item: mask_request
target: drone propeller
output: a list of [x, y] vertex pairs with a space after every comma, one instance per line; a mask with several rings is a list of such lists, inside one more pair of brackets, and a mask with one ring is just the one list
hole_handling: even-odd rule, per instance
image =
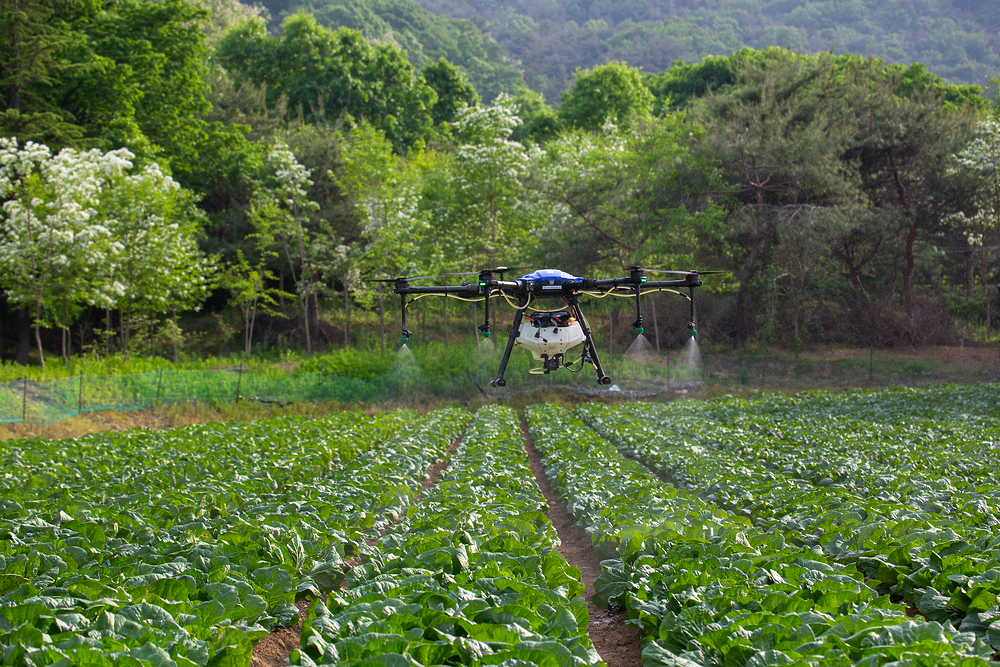
[[[653, 269], [643, 269], [646, 273], [661, 274], [668, 274], [689, 275], [691, 274], [706, 275], [729, 273], [727, 271], [711, 270], [704, 271], [698, 270], [675, 270]], [[643, 267], [632, 267], [637, 269]]]
[[395, 283], [400, 280], [404, 280], [408, 282], [412, 282], [435, 278], [441, 278], [459, 276], [467, 276], [478, 275], [480, 272], [462, 272], [460, 273], [448, 273], [411, 277], [402, 276], [395, 278], [376, 279], [372, 278], [366, 279], [363, 281], [368, 282]]

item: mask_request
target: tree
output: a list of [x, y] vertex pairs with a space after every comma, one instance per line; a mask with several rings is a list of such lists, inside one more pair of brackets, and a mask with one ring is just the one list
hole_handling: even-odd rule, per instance
[[495, 265], [499, 261], [510, 261], [516, 258], [518, 248], [527, 242], [531, 207], [524, 185], [533, 160], [540, 155], [538, 149], [530, 149], [511, 139], [512, 132], [521, 123], [514, 100], [509, 95], [500, 94], [491, 106], [465, 108], [454, 125], [459, 143], [452, 162], [447, 201], [448, 221], [438, 238], [446, 255], [469, 258], [481, 264]]
[[42, 366], [44, 361], [40, 335], [41, 326], [66, 326], [64, 313], [78, 304], [108, 307], [113, 306], [162, 313], [177, 305], [192, 307], [205, 297], [211, 272], [196, 245], [197, 216], [192, 209], [190, 196], [154, 164], [133, 169], [132, 154], [123, 149], [106, 153], [94, 149], [83, 153], [68, 148], [53, 156], [47, 148], [29, 143], [20, 148], [14, 139], [0, 139], [0, 196], [4, 201], [0, 232], [0, 263], [4, 268], [4, 286], [10, 301], [34, 304], [35, 337]]
[[[116, 295], [111, 304], [123, 313], [122, 352], [128, 353], [129, 336], [136, 318], [199, 307], [215, 284], [215, 259], [204, 255], [198, 247], [198, 238], [201, 233], [202, 214], [194, 207], [192, 194], [184, 190], [154, 162], [129, 171], [128, 166], [107, 183], [100, 194], [100, 212], [114, 242], [103, 273], [103, 282], [109, 292]], [[134, 156], [124, 151], [127, 160]]]
[[222, 286], [230, 290], [231, 298], [241, 310], [244, 322], [244, 352], [249, 362], [251, 355], [255, 322], [259, 310], [272, 316], [281, 314], [275, 307], [279, 303], [276, 297], [284, 297], [278, 288], [269, 287], [268, 283], [275, 280], [274, 274], [268, 267], [268, 262], [277, 257], [275, 235], [284, 217], [275, 199], [262, 196], [252, 208], [250, 216], [256, 231], [251, 235], [256, 241], [256, 260], [253, 264], [238, 250], [236, 261], [228, 266], [222, 278]]
[[900, 94], [903, 83], [895, 74], [876, 62], [869, 62], [863, 67], [855, 67], [845, 76], [847, 99], [856, 132], [843, 154], [844, 159], [855, 164], [869, 208], [878, 209], [902, 221], [903, 302], [911, 333], [915, 332], [913, 276], [916, 268], [918, 235], [921, 230], [929, 230], [953, 212], [957, 202], [949, 202], [941, 196], [941, 176], [947, 174], [949, 162], [969, 136], [975, 117], [975, 107], [961, 106], [935, 85], [916, 86], [905, 96]]
[[[265, 167], [270, 177], [258, 193], [259, 206], [264, 206], [273, 219], [268, 223], [281, 245], [291, 270], [303, 312], [307, 354], [311, 356], [313, 348], [310, 320], [310, 301], [314, 294], [313, 285], [316, 278], [316, 268], [313, 254], [309, 251], [312, 247], [312, 234], [307, 225], [307, 213], [318, 208], [317, 204], [308, 198], [307, 190], [313, 183], [306, 168], [302, 165], [284, 143], [276, 142], [268, 151], [265, 162]], [[298, 274], [294, 271], [297, 264]]]
[[430, 111], [436, 102], [435, 92], [419, 77], [415, 77], [413, 68], [396, 46], [382, 43], [372, 48], [359, 31], [343, 28], [332, 30], [319, 26], [311, 15], [295, 14], [284, 21], [280, 38], [269, 37], [263, 20], [255, 18], [236, 26], [220, 40], [217, 55], [219, 62], [233, 74], [237, 88], [245, 82], [266, 87], [268, 104], [272, 106], [285, 98], [290, 119], [300, 112], [307, 123], [348, 116], [368, 121], [386, 133], [397, 151], [402, 151], [428, 135], [433, 125]]
[[649, 114], [652, 108], [653, 96], [645, 85], [640, 71], [621, 62], [613, 61], [589, 70], [576, 70], [573, 88], [561, 94], [562, 105], [559, 112], [560, 119], [567, 125], [594, 132], [598, 131], [608, 119], [617, 125], [627, 128], [633, 117], [641, 117]]
[[540, 94], [528, 89], [524, 89], [514, 98], [518, 108], [518, 114], [523, 123], [512, 131], [511, 139], [523, 143], [532, 142], [541, 146], [556, 138], [562, 129], [558, 114], [549, 106], [545, 103], [544, 99]]
[[421, 75], [429, 87], [435, 91], [437, 99], [430, 111], [434, 126], [453, 123], [463, 107], [479, 105], [480, 99], [475, 89], [468, 81], [461, 71], [443, 57], [437, 61], [429, 63], [421, 71]]
[[705, 140], [698, 144], [695, 152], [707, 161], [718, 162], [726, 186], [718, 192], [729, 210], [726, 233], [729, 262], [737, 266], [736, 325], [737, 339], [744, 340], [755, 334], [757, 327], [758, 299], [771, 293], [769, 270], [774, 259], [773, 252], [781, 240], [781, 229], [813, 218], [810, 208], [835, 206], [856, 199], [855, 177], [843, 167], [841, 156], [853, 136], [840, 89], [840, 80], [829, 57], [818, 60], [791, 59], [762, 68], [750, 62], [736, 73], [736, 86], [704, 98], [692, 109], [692, 115], [705, 126]]
[[113, 297], [106, 287], [95, 292], [90, 286], [100, 283], [99, 274], [113, 249], [113, 240], [101, 217], [95, 214], [100, 207], [99, 195], [106, 175], [112, 178], [130, 166], [125, 151], [103, 155], [97, 150], [82, 153], [66, 148], [54, 157], [48, 148], [29, 142], [20, 148], [16, 139], [0, 138], [0, 198], [4, 200], [0, 231], [0, 264], [3, 268], [4, 284], [9, 301], [34, 305], [33, 323], [40, 364], [45, 367], [39, 328], [52, 324], [61, 324], [59, 304], [68, 301], [98, 303]]
[[971, 201], [968, 211], [963, 211], [957, 216], [980, 268], [981, 282], [985, 304], [985, 315], [988, 340], [991, 333], [991, 308], [989, 291], [988, 274], [992, 259], [996, 256], [995, 248], [1000, 244], [1000, 122], [994, 117], [982, 121], [976, 126], [974, 137], [955, 158], [959, 166], [973, 174], [978, 180], [977, 196]]
[[[368, 123], [361, 123], [351, 130], [344, 145], [342, 173], [336, 176], [336, 181], [360, 215], [362, 237], [353, 250], [343, 249], [342, 273], [350, 275], [350, 269], [363, 274], [389, 278], [409, 274], [419, 266], [421, 260], [434, 265], [434, 258], [421, 247], [429, 228], [427, 212], [420, 209], [422, 193], [422, 174], [429, 166], [423, 153], [412, 153], [408, 159], [395, 155], [389, 142], [383, 133]], [[366, 290], [359, 295], [366, 301], [378, 300], [380, 329], [383, 333], [382, 346], [384, 351], [383, 292]], [[437, 267], [424, 265], [421, 269], [428, 270]]]
[[684, 175], [694, 161], [687, 144], [690, 135], [701, 136], [701, 128], [687, 122], [682, 115], [673, 114], [661, 119], [647, 119], [628, 132], [607, 121], [599, 134], [578, 131], [566, 133], [547, 145], [545, 157], [540, 163], [534, 185], [542, 190], [552, 209], [546, 231], [545, 254], [580, 270], [592, 264], [609, 263], [619, 269], [655, 256], [666, 261], [685, 259], [689, 265], [694, 243], [695, 219], [701, 227], [711, 227], [712, 214], [702, 215], [700, 197], [692, 196]]
[[0, 117], [0, 131], [9, 136], [20, 132], [22, 137], [47, 141], [56, 146], [76, 145], [82, 137], [82, 129], [62, 110], [47, 105], [38, 95], [38, 89], [53, 86], [62, 76], [74, 71], [91, 72], [93, 63], [81, 62], [73, 57], [84, 44], [86, 38], [66, 20], [74, 14], [91, 13], [97, 6], [84, 0], [4, 0], [0, 5], [0, 87], [4, 94], [0, 104], [5, 111]]

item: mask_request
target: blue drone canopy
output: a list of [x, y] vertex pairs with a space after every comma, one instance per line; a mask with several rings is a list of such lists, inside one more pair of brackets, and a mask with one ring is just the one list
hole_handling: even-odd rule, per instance
[[561, 282], [565, 282], [582, 281], [582, 279], [557, 269], [540, 269], [525, 275], [521, 279], [532, 282], [542, 282], [546, 281]]

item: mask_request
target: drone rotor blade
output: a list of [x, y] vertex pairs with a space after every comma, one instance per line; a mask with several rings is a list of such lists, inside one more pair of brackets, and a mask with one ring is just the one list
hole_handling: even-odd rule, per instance
[[697, 270], [677, 270], [655, 269], [645, 269], [646, 272], [657, 274], [669, 274], [688, 275], [692, 274], [705, 275], [729, 273], [728, 271], [710, 270], [705, 271]]
[[429, 279], [453, 277], [464, 277], [478, 275], [480, 272], [455, 272], [451, 273], [446, 273], [408, 278], [407, 280], [410, 282]]

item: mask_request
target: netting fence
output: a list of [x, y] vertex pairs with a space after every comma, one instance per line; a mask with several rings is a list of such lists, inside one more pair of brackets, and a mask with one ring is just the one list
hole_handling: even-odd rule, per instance
[[353, 378], [319, 374], [297, 374], [274, 377], [260, 376], [244, 370], [207, 371], [161, 370], [147, 373], [110, 376], [82, 375], [72, 378], [40, 382], [24, 380], [0, 384], [0, 423], [25, 422], [46, 425], [83, 413], [104, 410], [128, 410], [147, 409], [161, 404], [185, 402], [228, 403], [243, 400], [282, 404], [300, 402], [338, 401], [343, 403], [376, 402], [391, 399], [399, 388], [398, 373], [392, 373], [372, 378]]
[[840, 353], [780, 354], [707, 354], [688, 350], [607, 355], [605, 369], [614, 383], [610, 386], [597, 385], [591, 366], [576, 374], [562, 370], [545, 376], [530, 373], [537, 364], [526, 354], [513, 355], [506, 374], [507, 385], [503, 389], [490, 387], [489, 381], [496, 376], [500, 358], [497, 351], [452, 351], [445, 369], [403, 352], [389, 371], [362, 377], [300, 372], [283, 375], [262, 375], [237, 367], [213, 370], [165, 370], [123, 375], [84, 375], [49, 381], [22, 380], [0, 383], [0, 423], [23, 422], [45, 426], [78, 414], [104, 410], [136, 410], [183, 402], [221, 404], [248, 401], [279, 405], [333, 401], [343, 404], [368, 404], [390, 402], [417, 396], [464, 400], [475, 397], [502, 398], [543, 387], [564, 388], [587, 395], [614, 394], [637, 398], [659, 396], [666, 393], [686, 395], [694, 388], [716, 392], [751, 391], [798, 391], [802, 389], [1000, 381], [1000, 352], [992, 346], [978, 349], [940, 348], [915, 356], [871, 350], [854, 350]]

